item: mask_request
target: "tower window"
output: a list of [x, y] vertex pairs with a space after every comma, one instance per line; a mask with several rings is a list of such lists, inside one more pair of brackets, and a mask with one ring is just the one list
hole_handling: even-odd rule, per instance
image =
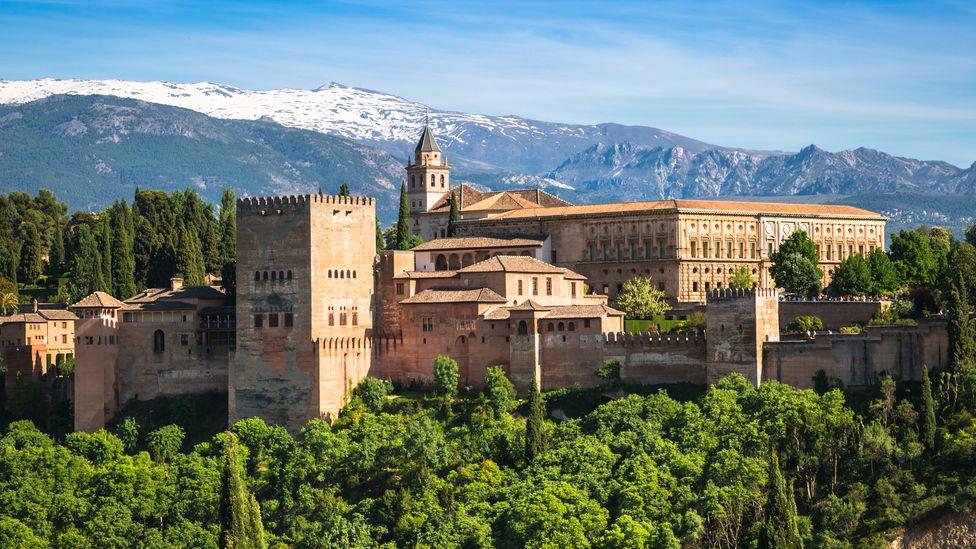
[[271, 327], [278, 327], [279, 323], [279, 315], [276, 313], [272, 313], [268, 315], [268, 326]]
[[259, 271], [255, 271], [254, 275], [254, 279], [255, 281], [259, 281], [260, 279], [260, 273]]
[[284, 316], [284, 326], [287, 327], [292, 327], [293, 325], [293, 313], [285, 313]]
[[159, 354], [165, 352], [165, 336], [163, 330], [156, 330], [153, 335], [153, 352]]
[[255, 314], [253, 317], [253, 324], [254, 328], [262, 328], [263, 326], [263, 315], [259, 314]]

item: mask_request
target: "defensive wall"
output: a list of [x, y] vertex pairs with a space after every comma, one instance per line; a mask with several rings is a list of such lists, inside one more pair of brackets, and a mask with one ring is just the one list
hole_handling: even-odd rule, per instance
[[784, 328], [795, 318], [799, 316], [816, 316], [823, 321], [824, 329], [836, 331], [841, 327], [855, 324], [866, 326], [874, 315], [883, 307], [891, 303], [886, 301], [828, 300], [781, 300], [779, 304], [779, 319], [780, 327]]

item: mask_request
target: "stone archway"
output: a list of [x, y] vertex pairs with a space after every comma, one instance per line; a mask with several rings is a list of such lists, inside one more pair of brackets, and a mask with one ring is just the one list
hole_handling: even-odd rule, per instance
[[435, 271], [443, 271], [448, 270], [448, 264], [447, 259], [444, 254], [437, 254], [435, 261]]
[[461, 268], [460, 259], [458, 255], [451, 253], [448, 259], [448, 264], [449, 270], [457, 270]]

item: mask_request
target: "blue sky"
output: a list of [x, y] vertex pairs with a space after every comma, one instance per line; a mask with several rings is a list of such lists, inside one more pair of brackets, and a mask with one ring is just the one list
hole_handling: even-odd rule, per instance
[[473, 3], [346, 2], [104, 1], [0, 1], [0, 79], [29, 79], [45, 77], [219, 82], [252, 89], [287, 87], [312, 88], [331, 81], [394, 93], [438, 108], [579, 123], [611, 122], [650, 125], [717, 144], [764, 149], [796, 150], [812, 142], [830, 151], [863, 146], [923, 159], [943, 159], [965, 168], [976, 160], [976, 2], [616, 2], [495, 2]]

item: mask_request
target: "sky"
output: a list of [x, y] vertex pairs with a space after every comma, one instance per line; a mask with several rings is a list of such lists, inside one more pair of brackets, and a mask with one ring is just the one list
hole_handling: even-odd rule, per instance
[[795, 151], [811, 143], [832, 151], [863, 146], [917, 159], [944, 160], [965, 168], [976, 161], [976, 1], [917, 2], [747, 2], [743, 1], [609, 2], [373, 2], [78, 0], [0, 1], [0, 79], [71, 78], [218, 82], [248, 89], [315, 88], [330, 81], [392, 93], [441, 109], [576, 123], [612, 122], [653, 126], [715, 144], [755, 149]]

